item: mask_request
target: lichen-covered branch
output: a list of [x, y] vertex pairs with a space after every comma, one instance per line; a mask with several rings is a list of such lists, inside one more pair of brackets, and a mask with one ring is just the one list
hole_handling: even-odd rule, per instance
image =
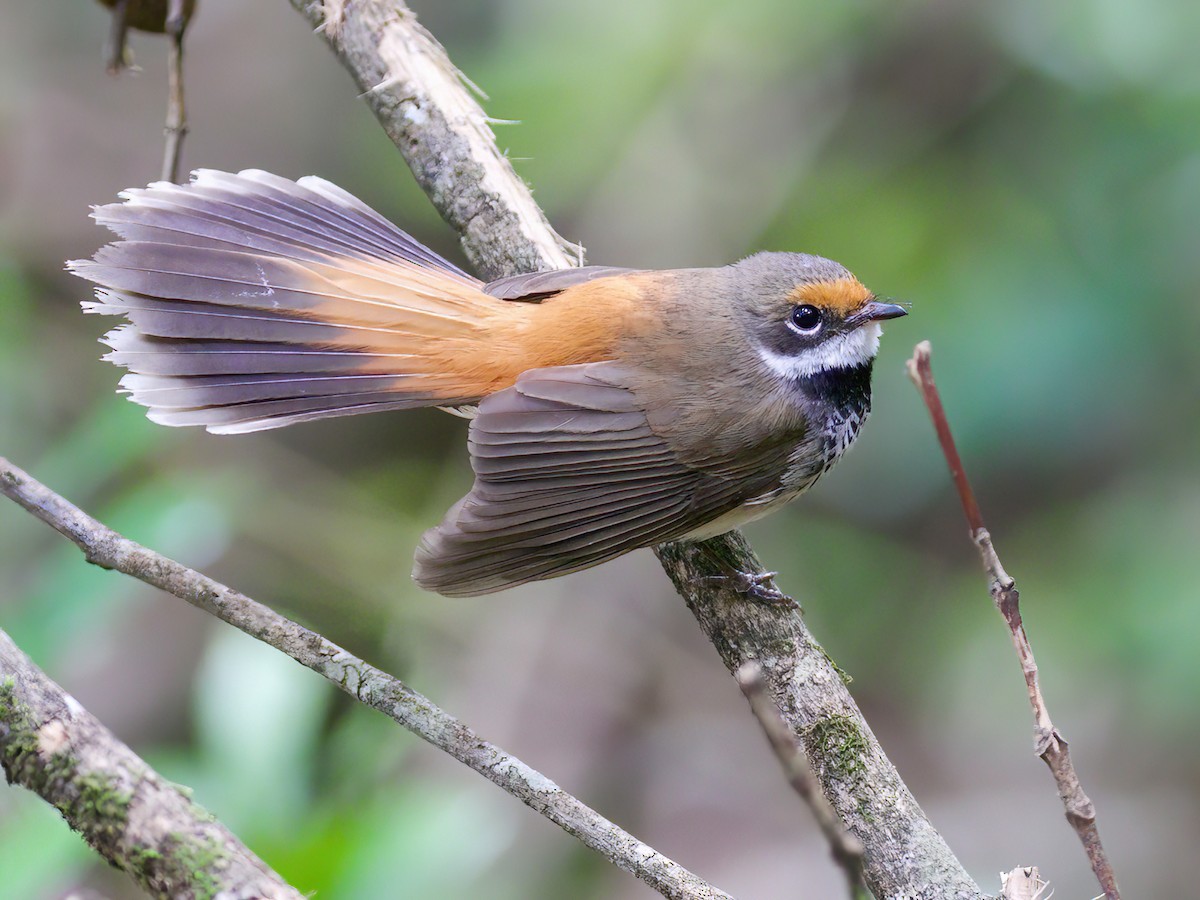
[[1038, 668], [1019, 611], [1019, 594], [1014, 580], [1005, 570], [995, 550], [957, 449], [931, 370], [931, 348], [928, 341], [917, 345], [907, 367], [909, 375], [925, 401], [962, 504], [972, 542], [976, 544], [989, 582], [989, 593], [1005, 621], [1022, 670], [1034, 719], [1034, 750], [1048, 766], [1055, 781], [1068, 821], [1076, 832], [1107, 900], [1121, 900], [1113, 867], [1101, 842], [1094, 805], [1084, 791], [1072, 761], [1066, 740], [1053, 724], [1040, 686]]
[[302, 900], [304, 895], [283, 881], [210, 814], [159, 775], [40, 670], [4, 632], [0, 630], [0, 762], [10, 783], [29, 788], [55, 807], [100, 855], [128, 874], [144, 889], [156, 897], [219, 896], [234, 899]]
[[[725, 577], [731, 569], [765, 581], [767, 573], [737, 531], [702, 543], [663, 544], [655, 553], [731, 672], [752, 659], [762, 663], [768, 692], [790, 728], [804, 744], [821, 785], [846, 827], [865, 845], [866, 883], [878, 897], [973, 898], [984, 896], [918, 806], [878, 744], [841, 681], [836, 668], [812, 638], [796, 610], [748, 602]], [[381, 124], [407, 159], [437, 209], [459, 232], [467, 254], [485, 278], [582, 263], [554, 232], [527, 189], [498, 150], [482, 110], [445, 52], [399, 0], [290, 0], [322, 34], [361, 87]]]
[[[840, 672], [809, 632], [799, 611], [784, 605], [753, 602], [737, 596], [720, 580], [702, 580], [696, 576], [713, 568], [711, 541], [706, 545], [682, 542], [659, 547], [658, 554], [671, 579], [732, 673], [748, 662], [758, 661], [767, 692], [792, 732], [798, 737], [824, 793], [846, 827], [865, 847], [864, 867], [867, 885], [876, 897], [949, 898], [975, 900], [984, 896], [930, 823], [878, 743], [846, 687]], [[763, 567], [741, 534], [736, 531], [724, 537], [720, 550], [730, 553], [724, 560], [738, 572], [761, 572]]]
[[810, 808], [831, 850], [834, 859], [845, 874], [849, 900], [863, 900], [866, 896], [863, 868], [864, 849], [860, 841], [846, 831], [823, 793], [799, 744], [766, 692], [761, 665], [756, 662], [746, 662], [734, 674], [763, 730], [792, 787]]
[[384, 713], [408, 730], [462, 762], [628, 872], [641, 879], [665, 897], [693, 900], [729, 900], [727, 895], [609, 821], [520, 760], [487, 741], [425, 697], [392, 676], [372, 666], [337, 645], [233, 589], [122, 536], [0, 457], [0, 492], [77, 544], [90, 563], [127, 574], [176, 596], [289, 655], [363, 703]]

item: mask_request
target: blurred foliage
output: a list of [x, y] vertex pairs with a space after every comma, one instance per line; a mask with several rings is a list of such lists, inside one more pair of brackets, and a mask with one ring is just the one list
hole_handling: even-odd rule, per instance
[[[1024, 694], [917, 396], [900, 373], [913, 342], [931, 338], [938, 381], [1002, 557], [1018, 580], [1052, 711], [1072, 746], [1129, 896], [1186, 896], [1194, 890], [1182, 859], [1200, 837], [1198, 808], [1200, 459], [1200, 226], [1200, 5], [1180, 0], [997, 4], [664, 0], [564, 4], [547, 0], [412, 2], [488, 100], [500, 140], [563, 234], [587, 244], [592, 262], [653, 267], [720, 264], [757, 249], [805, 249], [842, 260], [879, 292], [913, 302], [913, 316], [889, 325], [877, 371], [876, 412], [855, 453], [802, 503], [752, 528], [750, 536], [839, 663], [855, 676], [854, 693], [925, 808], [984, 886], [1014, 864], [1036, 862], [1065, 898], [1096, 892], [1043, 768], [1030, 754]], [[155, 177], [160, 152], [165, 46], [133, 35], [142, 77], [102, 78], [103, 11], [91, 4], [9, 4], [0, 41], [0, 367], [0, 452], [129, 536], [235, 584], [389, 669], [652, 844], [740, 897], [832, 897], [839, 881], [805, 812], [789, 796], [719, 664], [645, 552], [589, 573], [483, 600], [447, 601], [418, 592], [407, 576], [416, 539], [468, 485], [462, 423], [434, 412], [340, 420], [236, 440], [156, 428], [112, 392], [118, 373], [97, 360], [104, 323], [77, 314], [86, 290], [59, 270], [103, 241], [85, 208]], [[0, 506], [0, 627], [165, 775], [184, 784], [297, 887], [327, 897], [649, 897], [650, 893], [478, 779], [267, 649], [127, 580], [87, 567], [74, 549], [15, 508]], [[207, 0], [189, 30], [189, 165], [321, 174], [350, 189], [444, 253], [455, 247], [331, 56], [288, 8]], [[36, 797], [0, 790], [0, 898], [58, 897], [83, 887], [114, 897], [133, 896]]]

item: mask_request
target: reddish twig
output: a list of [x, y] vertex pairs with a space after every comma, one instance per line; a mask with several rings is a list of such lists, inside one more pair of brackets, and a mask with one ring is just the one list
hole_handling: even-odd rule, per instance
[[1044, 760], [1054, 777], [1067, 819], [1079, 836], [1106, 900], [1119, 900], [1120, 896], [1113, 868], [1101, 843], [1094, 805], [1084, 792], [1070, 757], [1068, 743], [1053, 725], [1039, 685], [1038, 670], [1019, 610], [1019, 595], [1014, 582], [1001, 564], [964, 471], [932, 374], [930, 345], [928, 341], [919, 343], [906, 366], [909, 376], [920, 391], [929, 410], [943, 451], [955, 482], [970, 529], [970, 535], [980, 552], [984, 568], [990, 580], [990, 595], [1007, 624], [1022, 670], [1035, 720], [1034, 737], [1035, 753]]
[[809, 806], [830, 847], [834, 859], [845, 874], [850, 900], [859, 900], [868, 896], [864, 878], [864, 847], [861, 841], [847, 831], [823, 793], [796, 739], [767, 693], [762, 668], [756, 661], [748, 661], [738, 668], [735, 677], [761, 726], [792, 787]]

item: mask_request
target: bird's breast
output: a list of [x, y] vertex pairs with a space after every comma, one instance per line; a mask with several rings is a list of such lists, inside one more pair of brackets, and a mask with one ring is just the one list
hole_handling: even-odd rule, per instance
[[791, 460], [784, 480], [788, 486], [800, 486], [798, 490], [804, 490], [835, 464], [854, 442], [870, 413], [872, 363], [859, 366], [827, 369], [795, 381], [789, 388], [795, 403], [803, 408], [810, 427], [810, 440], [806, 446], [798, 447]]
[[831, 468], [852, 444], [869, 414], [869, 397], [865, 404], [829, 409], [819, 427], [813, 429], [794, 445], [781, 472], [771, 479], [767, 489], [750, 497], [723, 515], [690, 532], [685, 537], [691, 540], [705, 540], [759, 519], [789, 503], [813, 486], [819, 478]]

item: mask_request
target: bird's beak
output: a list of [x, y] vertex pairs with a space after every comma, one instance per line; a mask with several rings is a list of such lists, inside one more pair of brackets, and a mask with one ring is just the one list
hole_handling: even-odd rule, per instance
[[901, 317], [908, 314], [908, 310], [903, 306], [896, 304], [871, 300], [863, 306], [861, 310], [851, 316], [848, 321], [854, 328], [870, 322]]

